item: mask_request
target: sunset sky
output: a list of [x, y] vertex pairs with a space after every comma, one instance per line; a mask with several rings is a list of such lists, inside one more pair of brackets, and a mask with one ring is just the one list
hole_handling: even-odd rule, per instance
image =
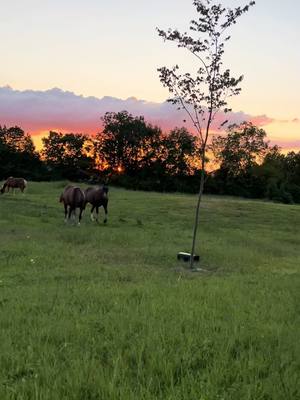
[[[104, 112], [126, 109], [134, 113], [142, 113], [152, 122], [170, 127], [173, 120], [177, 126], [180, 120], [174, 111], [162, 104], [168, 96], [167, 90], [162, 87], [156, 70], [160, 66], [178, 64], [193, 69], [194, 59], [170, 43], [164, 43], [157, 35], [155, 27], [186, 29], [190, 20], [196, 16], [191, 0], [127, 0], [42, 0], [1, 0], [0, 29], [0, 124], [19, 124], [29, 133], [42, 134], [50, 129], [84, 132], [99, 130], [100, 118]], [[300, 52], [298, 52], [300, 2], [295, 0], [257, 0], [256, 6], [240, 19], [231, 32], [232, 38], [226, 49], [225, 63], [235, 75], [244, 74], [243, 93], [233, 100], [231, 105], [237, 114], [231, 116], [234, 120], [246, 115], [260, 121], [272, 141], [286, 148], [300, 149]], [[240, 0], [226, 0], [223, 5], [236, 6], [246, 4]]]

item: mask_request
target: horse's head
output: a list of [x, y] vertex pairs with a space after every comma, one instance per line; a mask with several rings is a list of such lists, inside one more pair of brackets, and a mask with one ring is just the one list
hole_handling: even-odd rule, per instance
[[109, 190], [108, 186], [106, 185], [108, 184], [104, 184], [102, 188], [103, 192], [107, 194]]

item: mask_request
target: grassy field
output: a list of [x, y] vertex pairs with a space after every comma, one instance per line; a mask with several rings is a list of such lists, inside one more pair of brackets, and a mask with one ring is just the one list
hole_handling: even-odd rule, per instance
[[0, 199], [0, 399], [81, 400], [137, 399], [254, 400], [300, 399], [300, 316], [300, 207], [237, 199], [205, 196], [197, 246], [202, 258], [201, 267], [207, 271], [192, 274], [176, 261], [177, 251], [190, 251], [191, 233], [195, 196], [136, 192], [110, 188], [108, 225], [91, 223], [86, 209], [81, 227], [64, 224], [62, 206], [57, 200], [65, 184], [60, 183], [30, 183], [26, 194], [4, 194]]

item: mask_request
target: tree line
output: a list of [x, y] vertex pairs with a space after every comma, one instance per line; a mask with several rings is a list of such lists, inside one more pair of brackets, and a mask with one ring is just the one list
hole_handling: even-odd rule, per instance
[[[102, 131], [94, 136], [74, 133], [61, 133], [52, 131], [43, 140], [43, 148], [37, 153], [31, 137], [19, 127], [0, 127], [0, 179], [5, 179], [9, 176], [23, 176], [27, 179], [36, 180], [57, 180], [62, 179], [109, 183], [132, 189], [164, 191], [176, 191], [194, 193], [198, 191], [201, 172], [199, 161], [199, 155], [201, 148], [198, 137], [193, 135], [184, 128], [175, 128], [165, 135], [159, 127], [148, 124], [142, 116], [136, 117], [125, 111], [116, 113], [107, 112], [102, 119], [103, 127]], [[265, 131], [249, 123], [234, 125], [229, 127], [226, 135], [218, 135], [213, 138], [209, 147], [208, 160], [211, 166], [205, 177], [205, 193], [234, 195], [252, 198], [264, 198], [287, 203], [300, 203], [300, 152], [290, 152], [284, 156], [277, 146], [271, 146], [267, 140]]]

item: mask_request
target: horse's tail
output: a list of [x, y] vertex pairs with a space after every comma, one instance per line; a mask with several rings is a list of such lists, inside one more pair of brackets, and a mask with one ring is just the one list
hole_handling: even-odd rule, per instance
[[64, 193], [62, 193], [59, 198], [59, 202], [62, 203], [63, 201], [63, 196], [64, 198], [63, 194]]

